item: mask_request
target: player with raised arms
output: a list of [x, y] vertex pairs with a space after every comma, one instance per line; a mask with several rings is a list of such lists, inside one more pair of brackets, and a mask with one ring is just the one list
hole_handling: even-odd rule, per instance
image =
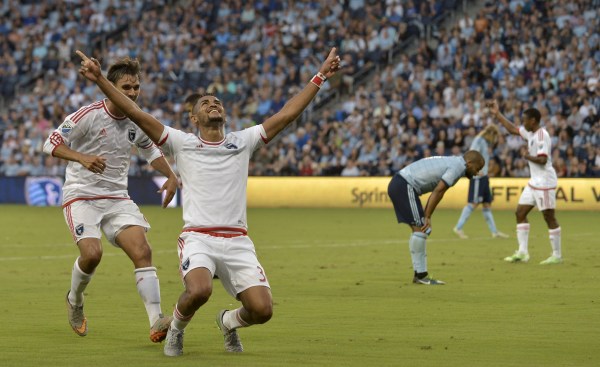
[[174, 157], [181, 176], [184, 227], [178, 241], [180, 268], [185, 287], [177, 302], [173, 314], [174, 318], [166, 338], [164, 353], [169, 356], [177, 356], [183, 353], [184, 330], [198, 309], [207, 302], [212, 293], [213, 277], [217, 276], [228, 293], [243, 304], [235, 310], [221, 310], [217, 316], [217, 323], [223, 334], [226, 352], [242, 352], [243, 348], [236, 330], [242, 327], [264, 323], [271, 319], [273, 311], [273, 301], [267, 276], [257, 257], [253, 243], [247, 234], [246, 203], [246, 193], [249, 161], [253, 152], [266, 144], [300, 115], [316, 95], [327, 79], [335, 74], [340, 68], [340, 59], [333, 47], [319, 71], [302, 90], [287, 102], [281, 110], [260, 124], [240, 131], [225, 133], [226, 115], [224, 107], [215, 95], [203, 95], [193, 107], [191, 120], [199, 129], [199, 135], [187, 133], [165, 126], [151, 115], [143, 111], [115, 87], [102, 75], [99, 62], [77, 51], [82, 60], [81, 74], [98, 85], [108, 98], [145, 132], [165, 153]]
[[551, 154], [551, 139], [549, 133], [540, 125], [541, 119], [541, 113], [535, 108], [526, 109], [522, 114], [523, 126], [517, 127], [500, 112], [496, 100], [486, 102], [486, 106], [490, 109], [490, 113], [506, 128], [509, 133], [520, 136], [527, 141], [527, 146], [521, 149], [522, 158], [528, 161], [531, 177], [527, 185], [521, 194], [516, 211], [518, 249], [511, 256], [505, 257], [505, 261], [514, 263], [521, 262], [527, 262], [530, 258], [528, 250], [528, 242], [530, 227], [527, 217], [528, 213], [536, 206], [542, 214], [547, 225], [552, 252], [551, 256], [540, 262], [541, 265], [562, 264], [561, 237], [561, 229], [555, 216], [557, 177], [556, 172], [552, 165]]

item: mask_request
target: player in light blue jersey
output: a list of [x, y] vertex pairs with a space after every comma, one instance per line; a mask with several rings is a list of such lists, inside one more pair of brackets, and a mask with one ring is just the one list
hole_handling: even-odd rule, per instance
[[[431, 217], [436, 207], [443, 197], [447, 189], [455, 184], [463, 176], [471, 178], [481, 170], [485, 163], [484, 159], [478, 151], [470, 150], [462, 156], [445, 157], [439, 156], [426, 158], [415, 162], [404, 168], [394, 175], [388, 187], [388, 194], [393, 204], [398, 223], [407, 223], [412, 229], [412, 234], [409, 241], [409, 245], [414, 272], [413, 283], [428, 285], [440, 285], [446, 282], [429, 278], [427, 268], [426, 240], [431, 231]], [[418, 196], [431, 192], [424, 211]]]
[[468, 203], [463, 209], [461, 215], [457, 224], [453, 230], [461, 239], [466, 239], [469, 237], [463, 233], [463, 229], [464, 225], [472, 213], [481, 202], [483, 206], [483, 215], [488, 226], [494, 238], [508, 238], [509, 236], [497, 230], [491, 210], [491, 203], [493, 199], [490, 188], [488, 175], [489, 155], [488, 148], [496, 144], [499, 134], [499, 128], [495, 125], [487, 125], [472, 142], [470, 149], [480, 152], [484, 159], [485, 163], [480, 175], [475, 176], [470, 180], [468, 196]]

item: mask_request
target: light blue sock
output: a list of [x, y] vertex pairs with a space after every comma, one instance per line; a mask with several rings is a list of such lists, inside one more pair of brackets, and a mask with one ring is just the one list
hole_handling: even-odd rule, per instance
[[409, 241], [409, 245], [414, 272], [421, 273], [427, 272], [427, 266], [426, 243], [427, 235], [421, 232], [413, 232]]
[[483, 208], [483, 215], [492, 234], [493, 234], [497, 233], [497, 229], [494, 220], [491, 209], [489, 208]]
[[474, 209], [472, 205], [471, 204], [467, 204], [463, 209], [461, 215], [457, 224], [456, 227], [458, 230], [462, 230], [463, 227], [466, 222], [470, 216]]

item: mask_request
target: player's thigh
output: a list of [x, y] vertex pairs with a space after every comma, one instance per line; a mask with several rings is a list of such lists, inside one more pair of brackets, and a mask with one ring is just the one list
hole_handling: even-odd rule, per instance
[[477, 204], [481, 202], [480, 195], [480, 180], [478, 177], [474, 177], [469, 181], [468, 202], [473, 204]]
[[220, 256], [222, 245], [217, 238], [212, 237], [208, 235], [194, 232], [183, 232], [178, 239], [178, 252], [180, 264], [179, 270], [184, 283], [188, 273], [195, 269], [204, 268], [210, 272], [211, 278], [216, 274], [217, 263], [216, 259]]
[[141, 227], [143, 231], [147, 231], [151, 227], [140, 211], [138, 206], [131, 200], [105, 200], [105, 206], [106, 213], [101, 223], [101, 228], [109, 242], [115, 246], [118, 246], [116, 239], [122, 231], [131, 226], [137, 226]]
[[488, 204], [492, 202], [493, 200], [493, 196], [490, 187], [489, 177], [487, 176], [483, 176], [480, 180], [479, 194], [481, 199], [480, 202]]
[[218, 276], [227, 292], [231, 295], [237, 298], [240, 293], [252, 287], [264, 287], [271, 288], [269, 283], [265, 270], [258, 260], [255, 250], [254, 245], [248, 236], [240, 236], [238, 237], [224, 239], [224, 253], [217, 263], [216, 275]]
[[211, 271], [204, 267], [197, 267], [187, 272], [183, 279], [185, 287], [187, 293], [208, 299], [212, 293], [213, 275]]
[[104, 215], [104, 213], [94, 200], [80, 200], [74, 202], [63, 208], [64, 217], [75, 243], [79, 243], [82, 239], [91, 238], [100, 241], [101, 237], [100, 224]]
[[521, 206], [536, 206], [536, 202], [534, 194], [534, 190], [529, 186], [526, 186], [522, 192], [519, 198], [518, 205]]
[[121, 229], [116, 236], [114, 243], [124, 251], [133, 262], [136, 268], [151, 266], [152, 260], [151, 249], [146, 237], [146, 232], [145, 228], [138, 225], [131, 225]]
[[539, 211], [543, 212], [547, 210], [556, 208], [556, 190], [552, 189], [544, 189], [542, 190], [532, 190], [536, 205]]
[[398, 223], [406, 223], [410, 225], [422, 226], [423, 222], [424, 212], [418, 195], [411, 186], [407, 183], [405, 179], [399, 175], [395, 175], [390, 182], [388, 189], [388, 194], [392, 202]]

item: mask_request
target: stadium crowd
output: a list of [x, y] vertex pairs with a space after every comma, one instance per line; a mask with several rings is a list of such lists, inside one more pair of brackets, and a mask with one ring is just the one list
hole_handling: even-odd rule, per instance
[[[47, 1], [43, 3], [5, 0], [0, 11], [0, 91], [6, 106], [0, 116], [0, 175], [63, 175], [65, 163], [42, 155], [41, 147], [48, 133], [79, 107], [102, 98], [98, 88], [78, 77], [75, 49], [94, 50], [101, 45], [95, 56], [106, 66], [125, 55], [140, 58], [144, 72], [139, 104], [166, 124], [181, 129], [191, 129], [183, 101], [192, 92], [211, 92], [223, 100], [227, 109], [229, 127], [235, 130], [258, 123], [281, 108], [287, 99], [315, 73], [325, 45], [337, 45], [345, 63], [341, 77], [329, 81], [320, 96], [336, 90], [340, 98], [313, 112], [281, 138], [256, 152], [249, 171], [253, 175], [296, 175], [387, 176], [420, 158], [432, 155], [459, 155], [468, 149], [475, 135], [491, 122], [482, 101], [496, 97], [504, 114], [518, 123], [521, 111], [532, 106], [542, 111], [542, 120], [553, 141], [553, 162], [560, 177], [600, 177], [600, 23], [600, 0], [556, 1], [506, 0], [487, 2], [476, 15], [460, 14], [449, 27], [432, 27], [444, 13], [459, 8], [457, 1], [425, 0], [352, 0], [340, 2], [261, 0], [242, 2], [238, 0], [144, 1]], [[492, 153], [489, 176], [528, 177], [528, 168], [520, 153], [524, 140], [503, 135]], [[398, 61], [389, 63], [390, 50], [412, 37], [419, 40], [415, 52], [403, 53]], [[135, 155], [129, 175], [153, 174], [150, 166]], [[377, 70], [360, 83], [356, 78], [361, 70], [374, 66]], [[31, 81], [33, 89], [14, 87]]]

